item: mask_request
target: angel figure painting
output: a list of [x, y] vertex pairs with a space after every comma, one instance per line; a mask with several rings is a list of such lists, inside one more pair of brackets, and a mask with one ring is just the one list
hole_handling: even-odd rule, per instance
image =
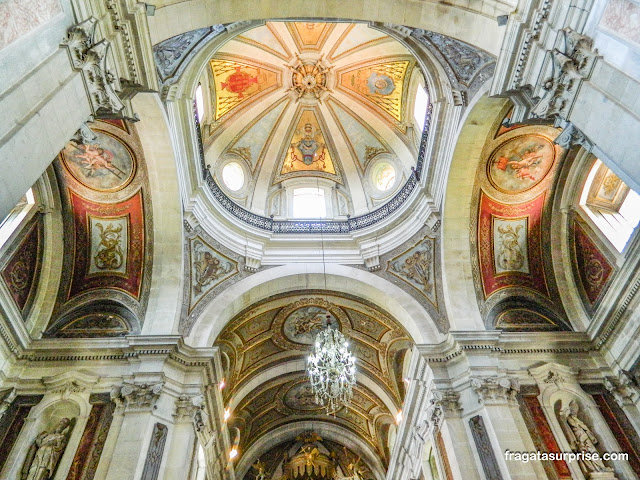
[[41, 432], [36, 438], [29, 450], [25, 459], [21, 473], [21, 480], [48, 480], [53, 478], [60, 459], [67, 445], [73, 425], [73, 421], [65, 417], [60, 420], [58, 424], [51, 432], [47, 431]]
[[67, 171], [84, 186], [96, 191], [107, 192], [120, 190], [130, 182], [135, 172], [135, 164], [132, 154], [124, 144], [114, 137], [99, 131], [94, 131], [97, 139], [91, 143], [81, 144], [70, 142], [62, 152], [63, 163]]
[[193, 308], [202, 298], [207, 293], [228, 278], [238, 272], [237, 263], [217, 251], [201, 239], [197, 237], [191, 240], [191, 308]]
[[522, 135], [509, 140], [496, 149], [490, 158], [487, 168], [487, 174], [492, 185], [501, 192], [513, 194], [527, 190], [538, 184], [546, 175], [552, 167], [555, 157], [555, 148], [547, 138], [537, 135]]

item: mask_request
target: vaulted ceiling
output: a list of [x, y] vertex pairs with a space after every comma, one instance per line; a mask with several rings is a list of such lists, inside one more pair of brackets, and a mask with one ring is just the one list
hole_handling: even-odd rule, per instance
[[[281, 295], [247, 309], [231, 321], [219, 335], [216, 344], [221, 349], [227, 384], [223, 391], [225, 403], [233, 412], [228, 424], [240, 430], [240, 451], [251, 463], [275, 445], [264, 441], [283, 429], [294, 432], [295, 425], [303, 425], [305, 429], [330, 430], [326, 440], [339, 441], [347, 436], [360, 439], [360, 448], [357, 452], [372, 471], [379, 471], [389, 460], [389, 429], [402, 405], [405, 388], [402, 379], [402, 368], [411, 342], [405, 330], [387, 313], [372, 305], [348, 296], [321, 291], [311, 291], [307, 294]], [[323, 328], [327, 313], [335, 319], [339, 328], [349, 339], [351, 352], [356, 356], [357, 381], [352, 402], [332, 414], [327, 414], [324, 407], [317, 405], [305, 373], [306, 363], [316, 333]]]
[[[366, 24], [337, 23], [268, 22], [263, 25], [238, 34], [220, 48], [209, 62], [210, 137], [206, 140], [206, 155], [219, 184], [225, 185], [221, 170], [227, 162], [234, 161], [242, 165], [246, 179], [245, 188], [226, 191], [237, 202], [257, 213], [283, 215], [274, 199], [283, 181], [304, 178], [320, 178], [335, 182], [344, 197], [345, 211], [363, 213], [386, 201], [404, 182], [415, 164], [417, 154], [415, 137], [407, 123], [407, 94], [415, 71], [416, 60], [403, 45], [388, 35]], [[397, 179], [388, 190], [382, 191], [372, 183], [371, 166], [382, 159], [395, 167]]]

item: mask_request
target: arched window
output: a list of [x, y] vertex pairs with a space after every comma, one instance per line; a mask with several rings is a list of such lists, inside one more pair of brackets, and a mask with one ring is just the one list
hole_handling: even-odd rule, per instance
[[198, 122], [201, 122], [204, 115], [204, 101], [202, 85], [198, 83], [195, 93], [195, 103]]
[[2, 246], [26, 217], [31, 209], [35, 204], [35, 199], [33, 189], [30, 188], [21, 199], [18, 203], [0, 223], [0, 246]]
[[580, 204], [584, 211], [619, 252], [623, 251], [640, 220], [640, 195], [631, 189], [607, 167], [600, 160], [596, 160], [587, 178], [580, 200]]
[[312, 187], [304, 187], [294, 189], [293, 194], [293, 218], [326, 218], [326, 212], [325, 193], [323, 189]]
[[416, 127], [422, 132], [424, 130], [426, 119], [426, 115], [429, 102], [429, 97], [427, 92], [423, 85], [419, 83], [417, 86], [413, 112], [414, 119]]

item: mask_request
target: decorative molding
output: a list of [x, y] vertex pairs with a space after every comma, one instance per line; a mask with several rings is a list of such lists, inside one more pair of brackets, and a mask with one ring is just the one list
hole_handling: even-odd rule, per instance
[[97, 139], [97, 135], [91, 129], [85, 121], [81, 126], [76, 133], [69, 139], [79, 145], [91, 144], [95, 143]]
[[0, 418], [1, 420], [7, 410], [11, 405], [14, 399], [16, 398], [17, 392], [16, 387], [7, 389], [0, 393], [1, 400], [0, 401]]
[[111, 398], [116, 404], [119, 409], [128, 412], [138, 412], [149, 411], [155, 409], [155, 405], [163, 389], [164, 382], [150, 385], [148, 384], [135, 385], [137, 384], [124, 383], [120, 388], [115, 387], [111, 393]]
[[203, 395], [190, 396], [188, 395], [180, 395], [175, 402], [175, 412], [173, 415], [175, 422], [192, 421], [197, 411], [202, 409], [204, 404], [204, 399]]
[[452, 389], [446, 389], [442, 390], [433, 390], [430, 402], [433, 406], [434, 409], [431, 416], [431, 421], [438, 425], [441, 423], [442, 417], [446, 418], [459, 417], [463, 411], [460, 401], [460, 394]]
[[553, 143], [556, 144], [562, 148], [568, 150], [577, 145], [582, 146], [587, 152], [591, 152], [595, 146], [586, 136], [583, 132], [578, 129], [572, 122], [562, 121], [559, 117], [555, 122], [553, 126], [563, 128], [563, 131], [554, 139]]
[[471, 379], [471, 386], [478, 396], [478, 401], [486, 405], [517, 404], [517, 396], [520, 389], [519, 381], [515, 378], [510, 378], [506, 377], [479, 377]]
[[168, 427], [161, 423], [155, 423], [149, 447], [147, 454], [143, 471], [141, 476], [141, 480], [157, 480], [159, 473], [168, 432]]
[[51, 377], [43, 377], [42, 382], [46, 388], [46, 393], [61, 394], [63, 398], [68, 398], [69, 395], [75, 393], [82, 393], [89, 389], [99, 381], [99, 377], [82, 373], [78, 371], [70, 371]]
[[624, 370], [620, 370], [617, 376], [609, 376], [604, 378], [604, 387], [612, 394], [616, 401], [621, 407], [629, 405], [635, 405], [640, 398], [640, 387], [635, 379], [630, 372]]
[[[107, 59], [110, 42], [104, 39], [96, 43], [94, 39], [98, 19], [91, 17], [69, 28], [67, 33], [67, 37], [61, 44], [67, 48], [71, 64], [73, 69], [81, 72], [94, 118], [115, 118], [126, 119], [125, 105], [118, 95], [115, 90], [116, 78], [107, 68]], [[134, 121], [138, 118], [127, 118]]]
[[469, 424], [480, 461], [484, 472], [487, 479], [496, 480], [504, 480], [501, 472], [489, 437], [482, 417], [479, 414], [469, 419]]

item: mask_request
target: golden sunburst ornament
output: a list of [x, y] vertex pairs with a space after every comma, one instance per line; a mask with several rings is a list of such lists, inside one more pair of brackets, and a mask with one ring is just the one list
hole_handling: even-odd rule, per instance
[[304, 96], [313, 97], [319, 100], [322, 92], [327, 90], [327, 74], [330, 68], [324, 67], [321, 63], [320, 59], [314, 62], [304, 62], [299, 59], [297, 65], [289, 67], [292, 72], [292, 85], [290, 89], [296, 94], [298, 99]]

